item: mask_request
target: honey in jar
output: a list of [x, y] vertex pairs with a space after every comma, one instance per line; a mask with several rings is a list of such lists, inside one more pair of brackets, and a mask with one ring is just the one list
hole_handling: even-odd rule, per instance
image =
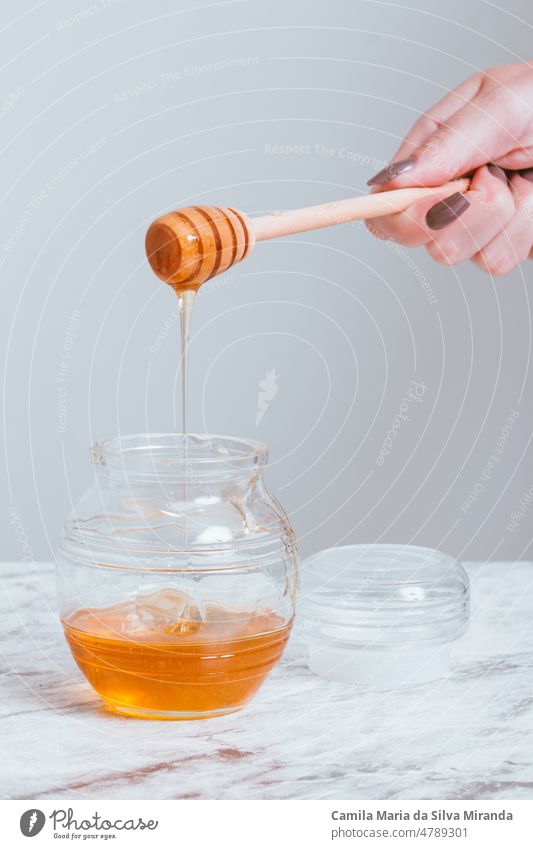
[[182, 719], [207, 717], [229, 713], [242, 707], [253, 695], [281, 656], [288, 639], [291, 625], [271, 611], [253, 612], [226, 608], [214, 603], [206, 604], [201, 610], [185, 593], [169, 588], [107, 607], [80, 609], [63, 620], [63, 627], [74, 658], [87, 679], [111, 709], [128, 715], [146, 718]]

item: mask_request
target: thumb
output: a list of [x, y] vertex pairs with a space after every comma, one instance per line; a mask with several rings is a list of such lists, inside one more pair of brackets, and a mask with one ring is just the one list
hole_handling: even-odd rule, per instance
[[399, 176], [390, 187], [395, 188], [405, 186], [437, 186], [488, 163], [496, 161], [510, 151], [520, 146], [520, 129], [507, 126], [503, 104], [495, 104], [496, 94], [480, 95], [457, 111], [438, 127], [412, 154], [416, 162], [409, 171]]

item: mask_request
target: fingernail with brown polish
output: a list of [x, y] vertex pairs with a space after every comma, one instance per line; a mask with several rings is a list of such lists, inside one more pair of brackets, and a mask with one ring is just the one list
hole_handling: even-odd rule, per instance
[[521, 177], [531, 182], [533, 182], [533, 169], [527, 169], [519, 172]]
[[429, 228], [433, 230], [438, 230], [442, 229], [460, 217], [469, 207], [470, 203], [462, 193], [457, 192], [430, 208], [426, 215], [426, 222]]
[[380, 185], [378, 186], [384, 185], [391, 181], [400, 175], [412, 169], [416, 163], [416, 157], [409, 157], [397, 161], [390, 164], [380, 171], [373, 177], [367, 181], [367, 185], [371, 186]]
[[498, 166], [490, 162], [487, 166], [488, 169], [491, 174], [492, 175], [500, 180], [507, 185], [508, 181], [504, 170]]

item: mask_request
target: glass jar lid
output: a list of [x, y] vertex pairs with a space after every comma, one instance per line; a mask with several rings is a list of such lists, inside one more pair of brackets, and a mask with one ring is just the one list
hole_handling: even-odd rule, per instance
[[445, 676], [450, 669], [450, 643], [465, 632], [469, 619], [469, 581], [463, 566], [455, 559], [433, 549], [409, 546], [376, 544], [339, 547], [322, 551], [306, 559], [302, 565], [302, 590], [295, 631], [307, 645], [309, 670], [331, 680], [367, 687], [394, 688], [423, 684]]
[[300, 634], [305, 641], [327, 641], [361, 647], [395, 646], [402, 642], [432, 644], [444, 643], [458, 638], [466, 629], [469, 617], [469, 583], [467, 574], [459, 561], [441, 552], [428, 548], [400, 545], [374, 544], [343, 546], [321, 551], [307, 558], [302, 565], [302, 590], [299, 608]]

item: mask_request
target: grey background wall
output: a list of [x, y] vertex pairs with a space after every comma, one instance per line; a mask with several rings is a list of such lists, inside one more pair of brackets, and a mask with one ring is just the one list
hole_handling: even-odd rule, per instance
[[[65, 515], [92, 478], [88, 447], [95, 439], [119, 432], [179, 430], [178, 335], [175, 298], [149, 271], [142, 248], [148, 221], [164, 210], [194, 202], [234, 205], [254, 214], [362, 193], [368, 178], [386, 161], [419, 113], [476, 69], [531, 57], [533, 14], [529, 0], [507, 0], [504, 10], [482, 0], [410, 0], [409, 6], [380, 0], [187, 2], [106, 0], [54, 0], [33, 4], [3, 0], [0, 25], [1, 271], [0, 336], [3, 392], [2, 559], [49, 559]], [[473, 560], [531, 557], [532, 484], [531, 265], [494, 281], [469, 264], [445, 270], [422, 252], [378, 243], [362, 227], [346, 226], [260, 246], [247, 262], [201, 292], [195, 309], [191, 355], [191, 423], [194, 430], [240, 434], [269, 442], [273, 462], [267, 478], [292, 518], [303, 553], [344, 541], [402, 541], [435, 546]], [[258, 394], [265, 379], [278, 388], [263, 416], [258, 417]]]

